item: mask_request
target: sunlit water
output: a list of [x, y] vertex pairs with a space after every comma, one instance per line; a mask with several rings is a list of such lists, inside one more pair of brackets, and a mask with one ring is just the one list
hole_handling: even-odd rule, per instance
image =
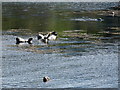
[[[27, 3], [3, 3], [3, 21], [2, 44], [2, 87], [5, 88], [70, 88], [68, 87], [75, 88], [118, 88], [118, 46], [120, 37], [119, 20], [118, 22], [119, 17], [112, 17], [100, 16], [95, 14], [93, 15], [92, 11], [97, 10], [107, 9], [111, 6], [117, 5], [114, 3], [83, 3]], [[55, 30], [58, 34], [58, 38], [54, 41], [50, 41], [48, 45], [45, 44], [37, 40], [38, 32], [42, 32], [46, 33]], [[15, 38], [17, 37], [27, 38], [32, 37], [33, 39], [33, 45], [26, 44], [22, 45], [16, 45]], [[52, 79], [49, 82], [45, 83], [41, 80], [44, 76], [48, 76]], [[97, 20], [102, 17], [102, 21]], [[96, 6], [96, 8], [93, 8], [92, 5]], [[87, 8], [87, 6], [91, 6], [91, 8]], [[90, 12], [88, 11], [93, 10]], [[78, 7], [73, 7], [76, 6]]]

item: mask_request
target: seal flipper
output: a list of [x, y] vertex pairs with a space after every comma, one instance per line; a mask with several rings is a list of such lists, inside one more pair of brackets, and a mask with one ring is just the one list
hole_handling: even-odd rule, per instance
[[40, 39], [44, 39], [44, 36], [41, 34], [40, 33], [37, 37], [38, 41]]
[[16, 44], [22, 43], [21, 42], [19, 38], [16, 38]]
[[27, 42], [29, 43], [27, 44], [32, 44], [32, 42], [33, 38], [29, 38]]

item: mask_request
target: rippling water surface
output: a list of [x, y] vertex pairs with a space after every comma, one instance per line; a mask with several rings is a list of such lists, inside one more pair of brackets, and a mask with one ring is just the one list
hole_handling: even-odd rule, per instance
[[[119, 16], [114, 17], [110, 16], [103, 16], [99, 15], [98, 10], [109, 10], [109, 7], [116, 6], [118, 3], [3, 3], [3, 11], [2, 15], [3, 15], [2, 20], [3, 24], [2, 41], [2, 49], [3, 53], [2, 58], [2, 87], [5, 88], [70, 88], [68, 87], [77, 88], [117, 88], [118, 86], [118, 52], [119, 54], [118, 47], [120, 37], [120, 33]], [[50, 41], [47, 45], [37, 40], [38, 33], [47, 33], [50, 31], [55, 31], [59, 34], [55, 41]], [[28, 44], [18, 45], [15, 44], [15, 38], [17, 37], [27, 38], [32, 37], [33, 39], [33, 44], [31, 45]], [[45, 76], [48, 76], [52, 79], [48, 82], [44, 83], [41, 79]], [[98, 19], [101, 18], [101, 20]]]

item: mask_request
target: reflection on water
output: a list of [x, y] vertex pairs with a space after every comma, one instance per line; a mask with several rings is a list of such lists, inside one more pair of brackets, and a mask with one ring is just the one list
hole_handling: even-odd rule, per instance
[[[82, 29], [84, 30], [88, 30], [88, 27], [91, 33], [91, 29], [92, 30], [96, 31], [95, 30], [106, 27], [105, 24], [108, 23], [109, 23], [110, 27], [111, 25], [114, 26], [118, 25], [118, 18], [115, 17], [115, 18], [108, 17], [98, 16], [96, 14], [89, 12], [89, 9], [93, 10], [96, 9], [97, 11], [97, 8], [102, 9], [103, 6], [104, 9], [107, 8], [117, 5], [117, 3], [108, 3], [105, 5], [104, 5], [105, 3], [3, 3], [3, 24], [3, 30], [14, 29], [29, 29], [33, 32], [45, 31], [49, 31], [54, 30], [60, 32], [66, 30], [78, 30]], [[69, 20], [75, 18], [85, 17], [86, 15], [88, 18], [99, 19], [97, 18], [101, 18], [105, 21], [101, 23], [99, 22], [94, 22], [90, 23], [82, 22], [74, 22]], [[88, 12], [85, 11], [85, 9], [83, 10], [80, 8], [84, 8], [86, 7]], [[93, 8], [92, 6], [93, 4], [94, 6]], [[87, 7], [85, 6], [87, 5]], [[100, 4], [101, 6], [99, 6]], [[90, 7], [91, 6], [91, 9]], [[113, 22], [110, 22], [111, 21]]]
[[[20, 87], [35, 88], [33, 87], [44, 88], [48, 87], [57, 88], [77, 87], [87, 88], [96, 87], [94, 88], [104, 87], [102, 88], [108, 87], [117, 88], [117, 83], [118, 77], [117, 79], [118, 58], [117, 56], [119, 52], [118, 50], [119, 38], [120, 40], [119, 16], [114, 17], [99, 15], [100, 11], [105, 9], [109, 10], [109, 7], [116, 6], [118, 3], [3, 3], [3, 11], [2, 13], [3, 17], [2, 21], [3, 25], [3, 29], [2, 36], [3, 44], [2, 48], [3, 52], [3, 87], [11, 88], [16, 87], [16, 88]], [[45, 44], [37, 40], [38, 33], [47, 33], [50, 31], [56, 31], [58, 34], [57, 40], [48, 42], [50, 44]], [[17, 37], [27, 38], [32, 37], [33, 39], [33, 44], [31, 45], [28, 44], [18, 45], [15, 44], [15, 38]], [[46, 84], [41, 82], [43, 77], [47, 75], [53, 80]], [[102, 21], [99, 21], [100, 17]]]
[[70, 20], [77, 21], [105, 21], [101, 18], [96, 19], [92, 18], [82, 17], [83, 18], [78, 18], [72, 19]]

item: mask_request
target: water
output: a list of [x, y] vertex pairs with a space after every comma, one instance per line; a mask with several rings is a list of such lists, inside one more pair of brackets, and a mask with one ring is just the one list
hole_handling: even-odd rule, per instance
[[[118, 48], [120, 36], [119, 20], [119, 16], [113, 17], [109, 16], [99, 15], [101, 10], [109, 10], [110, 7], [118, 5], [114, 2], [110, 3], [69, 3], [64, 3], [3, 3], [2, 21], [3, 25], [2, 38], [2, 87], [5, 88], [118, 88], [118, 52], [119, 54]], [[55, 30], [58, 34], [58, 38], [54, 41], [50, 41], [48, 45], [45, 44], [37, 40], [36, 37], [38, 33], [46, 33]], [[22, 45], [15, 45], [15, 38], [17, 37], [27, 38], [32, 37], [33, 39], [33, 45], [26, 44]], [[44, 76], [48, 76], [52, 79], [49, 82], [45, 83], [41, 80]], [[102, 17], [102, 21], [97, 20]]]

